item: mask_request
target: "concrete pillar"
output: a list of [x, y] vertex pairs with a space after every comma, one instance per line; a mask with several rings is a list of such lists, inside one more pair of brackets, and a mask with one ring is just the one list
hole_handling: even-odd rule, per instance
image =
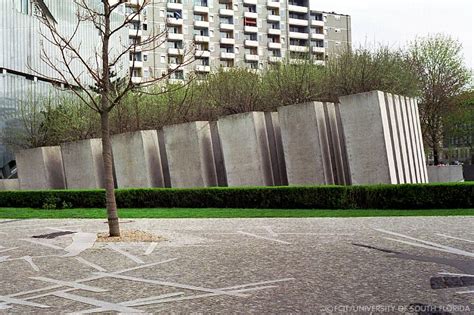
[[163, 173], [164, 187], [171, 188], [171, 181], [169, 168], [167, 155], [166, 152], [165, 140], [164, 133], [163, 129], [159, 129], [158, 131], [157, 129], [159, 148], [160, 152], [160, 156], [162, 167]]
[[397, 183], [404, 184], [405, 180], [404, 167], [405, 167], [404, 163], [402, 159], [402, 151], [400, 143], [400, 132], [399, 127], [401, 126], [397, 118], [396, 108], [393, 94], [385, 93], [385, 103], [387, 108], [387, 112], [389, 119], [390, 124], [390, 129], [392, 144], [393, 154], [395, 161], [395, 167], [397, 179]]
[[274, 180], [274, 184], [280, 186], [284, 186], [288, 185], [288, 181], [286, 167], [285, 163], [284, 152], [281, 134], [281, 128], [279, 120], [279, 116], [278, 112], [265, 112], [265, 119], [267, 130], [268, 140], [269, 144], [270, 156]]
[[218, 186], [224, 187], [228, 185], [227, 182], [227, 178], [224, 158], [222, 150], [222, 145], [218, 129], [217, 121], [209, 122], [211, 135], [212, 145], [217, 178]]
[[16, 160], [20, 185], [20, 189], [25, 190], [48, 189], [66, 189], [64, 171], [60, 146], [52, 146], [50, 147], [42, 147], [24, 150], [19, 151], [16, 155]]
[[417, 114], [415, 100], [406, 97], [385, 93], [378, 91], [340, 97], [341, 105], [340, 109], [343, 125], [352, 181], [354, 184], [401, 183], [424, 183], [424, 152], [421, 141], [421, 132], [419, 118]]
[[221, 141], [227, 176], [228, 186], [270, 186], [274, 184], [270, 153], [266, 127], [265, 116], [264, 112], [249, 112], [247, 113], [226, 116], [218, 120], [218, 128]]
[[415, 166], [413, 157], [412, 136], [410, 132], [409, 122], [408, 117], [408, 110], [406, 102], [405, 97], [399, 96], [401, 110], [402, 114], [404, 135], [405, 135], [405, 141], [407, 152], [408, 174], [407, 183], [416, 183]]
[[210, 127], [209, 122], [205, 121], [196, 121], [196, 122], [167, 126], [163, 127], [169, 170], [170, 172], [171, 186], [178, 188], [205, 187], [217, 186], [217, 178], [215, 166]]
[[20, 188], [20, 184], [18, 179], [0, 179], [0, 191], [15, 190], [19, 190]]
[[402, 105], [400, 100], [400, 96], [396, 95], [392, 95], [394, 108], [394, 112], [396, 119], [396, 128], [398, 132], [398, 139], [399, 145], [398, 143], [400, 154], [401, 168], [399, 172], [398, 171], [399, 177], [399, 183], [410, 183], [411, 179], [408, 158], [408, 152], [405, 132], [403, 114], [402, 109]]
[[428, 183], [429, 181], [428, 177], [427, 168], [426, 158], [424, 150], [423, 137], [421, 129], [420, 115], [419, 112], [418, 103], [416, 99], [413, 99], [413, 105], [415, 118], [415, 126], [416, 130], [417, 142], [419, 154], [420, 163], [421, 171], [421, 182], [424, 183]]
[[[337, 129], [337, 122], [329, 122], [328, 111], [332, 112], [331, 117], [335, 119], [335, 110], [333, 106], [329, 111], [326, 104], [318, 102], [312, 102], [308, 103], [281, 107], [278, 110], [280, 119], [282, 139], [289, 185], [328, 184], [334, 184], [335, 173], [337, 170], [335, 159], [335, 153], [330, 146], [335, 139], [331, 133], [332, 128]], [[333, 135], [337, 138], [337, 132]]]
[[153, 130], [142, 131], [120, 134], [112, 136], [112, 144], [117, 184], [118, 188], [160, 187], [164, 187], [164, 180], [160, 154], [157, 131]]
[[77, 142], [64, 143], [60, 145], [62, 154], [67, 188], [72, 189], [103, 188], [105, 187], [104, 174], [104, 170], [102, 154], [102, 143], [101, 139], [87, 139], [89, 140], [75, 141]]
[[395, 184], [398, 182], [396, 172], [389, 122], [384, 93], [377, 91], [364, 93], [354, 95], [346, 96], [340, 98], [340, 110], [344, 133], [352, 184], [369, 184], [390, 183]]

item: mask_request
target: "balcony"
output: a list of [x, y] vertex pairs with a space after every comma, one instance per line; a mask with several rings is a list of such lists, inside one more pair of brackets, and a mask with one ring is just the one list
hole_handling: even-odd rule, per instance
[[223, 59], [235, 59], [235, 53], [229, 52], [221, 52], [220, 58]]
[[245, 60], [248, 61], [258, 61], [259, 59], [259, 55], [257, 54], [258, 55], [252, 54], [245, 54]]
[[292, 18], [289, 18], [288, 20], [288, 24], [292, 25], [303, 26], [308, 26], [309, 24], [308, 20]]
[[254, 12], [244, 12], [244, 17], [249, 18], [257, 19], [258, 18], [258, 14]]
[[183, 25], [183, 19], [179, 19], [168, 17], [166, 21], [168, 25], [178, 26]]
[[272, 63], [280, 62], [284, 59], [281, 57], [273, 56], [269, 56], [268, 59], [269, 62]]
[[290, 45], [289, 48], [290, 51], [294, 52], [298, 52], [305, 53], [309, 52], [309, 48], [306, 46], [300, 46], [294, 45]]
[[269, 42], [268, 44], [268, 48], [271, 49], [281, 49], [282, 47], [281, 43]]
[[200, 28], [208, 28], [209, 26], [209, 22], [207, 21], [194, 21], [194, 26]]
[[143, 68], [143, 62], [141, 61], [134, 60], [136, 61], [134, 61], [130, 60], [129, 63], [130, 67], [133, 67], [134, 69]]
[[168, 48], [167, 53], [168, 51], [168, 55], [183, 55], [183, 49], [175, 48]]
[[142, 82], [142, 77], [134, 76], [132, 76], [131, 79], [132, 83], [137, 84]]
[[223, 30], [234, 30], [234, 24], [222, 23], [220, 23], [220, 29]]
[[269, 28], [268, 30], [268, 34], [273, 35], [281, 35], [281, 31], [282, 30], [278, 29]]
[[254, 26], [244, 26], [244, 32], [251, 33], [258, 33], [258, 27]]
[[253, 5], [257, 5], [257, 2], [259, 1], [255, 0], [243, 0], [243, 3], [246, 4]]
[[210, 51], [208, 50], [196, 50], [195, 52], [195, 56], [199, 58], [199, 57], [206, 58], [210, 57]]
[[258, 41], [256, 40], [250, 40], [246, 39], [244, 42], [244, 45], [248, 47], [258, 47]]
[[272, 21], [280, 21], [280, 16], [278, 15], [274, 15], [270, 14], [267, 16], [267, 20]]
[[295, 5], [288, 5], [288, 11], [293, 12], [304, 13], [308, 13], [309, 10], [308, 7], [301, 6]]
[[289, 32], [289, 36], [290, 38], [301, 39], [307, 39], [309, 38], [309, 34], [307, 33], [293, 32]]
[[269, 0], [268, 0], [267, 5], [268, 7], [273, 8], [280, 8], [280, 3], [279, 1]]
[[312, 46], [312, 52], [315, 53], [325, 53], [325, 48], [323, 47], [318, 47], [314, 46], [313, 48]]
[[210, 72], [210, 66], [208, 65], [196, 65], [195, 68], [196, 71], [201, 72]]
[[179, 41], [184, 39], [184, 35], [179, 33], [168, 33], [168, 40], [175, 41]]
[[135, 37], [139, 37], [142, 36], [142, 30], [133, 29], [129, 29], [129, 36]]
[[195, 35], [194, 38], [195, 41], [198, 42], [208, 42], [210, 41], [210, 37], [208, 36], [199, 35]]
[[311, 36], [312, 39], [317, 39], [324, 40], [325, 36], [324, 34], [312, 33]]
[[234, 11], [231, 9], [220, 9], [219, 11], [219, 15], [224, 16], [232, 16], [234, 15]]
[[167, 9], [172, 10], [183, 10], [183, 4], [181, 3], [174, 3], [168, 2], [167, 5]]
[[181, 67], [182, 65], [183, 64], [179, 64], [177, 63], [173, 62], [168, 64], [168, 68], [172, 70], [175, 70]]
[[234, 45], [235, 43], [235, 39], [233, 38], [221, 38], [220, 41], [221, 44], [230, 45]]
[[196, 5], [194, 7], [194, 12], [199, 13], [209, 13], [209, 7]]
[[320, 26], [324, 27], [324, 21], [318, 20], [313, 19], [312, 21], [311, 19], [311, 26]]

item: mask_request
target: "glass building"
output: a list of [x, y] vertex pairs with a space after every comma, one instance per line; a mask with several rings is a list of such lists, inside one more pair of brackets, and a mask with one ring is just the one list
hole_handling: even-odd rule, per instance
[[[45, 63], [41, 57], [47, 55], [49, 60], [53, 61], [57, 65], [61, 64], [59, 50], [42, 37], [50, 33], [40, 22], [38, 14], [51, 20], [62, 33], [68, 35], [75, 31], [78, 9], [73, 0], [0, 0], [0, 39], [2, 44], [0, 48], [0, 129], [4, 128], [6, 123], [18, 117], [20, 104], [29, 100], [60, 92], [62, 87], [60, 76]], [[74, 38], [74, 42], [88, 62], [95, 64], [94, 49], [100, 49], [100, 39], [98, 30], [89, 22], [81, 23]], [[7, 151], [5, 145], [0, 142], [0, 169], [14, 159], [13, 153]], [[118, 51], [123, 47], [121, 38], [128, 44], [128, 29], [124, 29], [110, 45]], [[82, 82], [92, 81], [87, 76], [80, 65], [72, 63], [72, 67], [76, 78], [80, 78]], [[125, 15], [120, 11], [115, 17], [114, 23], [122, 23]], [[101, 0], [90, 0], [90, 4], [100, 7]]]

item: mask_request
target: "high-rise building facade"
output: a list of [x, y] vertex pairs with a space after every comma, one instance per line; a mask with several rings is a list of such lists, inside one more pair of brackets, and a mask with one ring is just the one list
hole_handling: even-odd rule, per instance
[[[311, 56], [316, 63], [323, 64], [327, 57], [351, 46], [351, 21], [348, 15], [317, 11], [310, 6], [309, 0], [169, 0], [152, 0], [143, 15], [136, 18], [134, 25], [130, 30], [130, 41], [139, 44], [143, 37], [156, 35], [166, 31], [167, 35], [160, 44], [148, 49], [138, 50], [129, 60], [135, 60], [131, 74], [135, 82], [157, 78], [190, 59], [189, 53], [194, 53], [194, 62], [180, 68], [172, 74], [172, 79], [184, 79], [189, 73], [206, 74], [220, 67], [224, 68], [237, 66], [260, 70], [270, 63], [281, 62], [285, 57], [295, 61], [303, 56]], [[132, 12], [139, 4], [139, 0], [129, 0], [127, 11]]]

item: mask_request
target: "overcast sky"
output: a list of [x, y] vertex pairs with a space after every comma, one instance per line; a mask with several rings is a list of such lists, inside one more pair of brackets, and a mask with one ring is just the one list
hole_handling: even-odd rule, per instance
[[318, 10], [348, 14], [352, 16], [352, 30], [354, 47], [367, 43], [372, 46], [376, 43], [382, 42], [396, 48], [404, 46], [406, 42], [414, 39], [418, 36], [437, 33], [445, 33], [460, 40], [464, 48], [464, 55], [468, 66], [474, 68], [474, 52], [473, 48], [474, 34], [474, 0], [311, 0], [311, 7]]

